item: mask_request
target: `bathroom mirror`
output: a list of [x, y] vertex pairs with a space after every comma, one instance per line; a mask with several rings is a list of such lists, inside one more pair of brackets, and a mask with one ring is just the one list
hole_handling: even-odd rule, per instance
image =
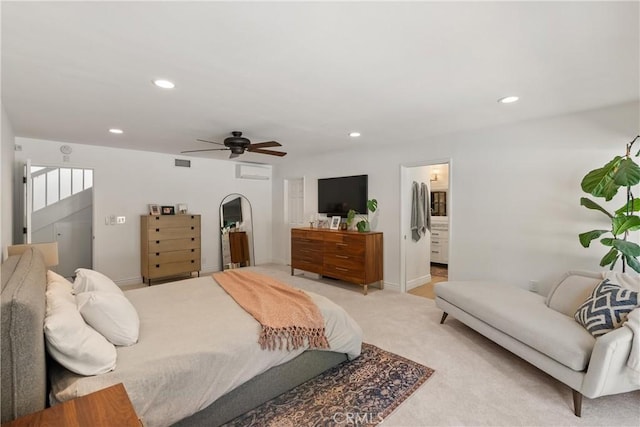
[[224, 197], [220, 205], [220, 219], [222, 270], [247, 266], [255, 264], [254, 257], [253, 231], [252, 210], [249, 200], [241, 194], [233, 193]]

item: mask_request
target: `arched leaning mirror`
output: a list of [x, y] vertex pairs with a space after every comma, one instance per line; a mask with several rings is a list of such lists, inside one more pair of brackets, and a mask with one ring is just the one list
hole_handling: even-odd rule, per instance
[[222, 270], [243, 267], [255, 264], [254, 257], [253, 231], [252, 210], [249, 200], [243, 195], [237, 193], [233, 193], [224, 197], [220, 205], [221, 256], [222, 258]]

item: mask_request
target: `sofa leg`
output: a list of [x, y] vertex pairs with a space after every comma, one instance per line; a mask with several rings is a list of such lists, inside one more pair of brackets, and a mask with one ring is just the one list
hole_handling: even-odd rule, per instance
[[577, 417], [581, 417], [581, 413], [582, 401], [583, 395], [579, 392], [575, 390], [572, 389], [573, 395], [574, 408], [574, 412]]
[[440, 324], [443, 324], [448, 315], [448, 313], [444, 312], [443, 313], [443, 314], [441, 318]]

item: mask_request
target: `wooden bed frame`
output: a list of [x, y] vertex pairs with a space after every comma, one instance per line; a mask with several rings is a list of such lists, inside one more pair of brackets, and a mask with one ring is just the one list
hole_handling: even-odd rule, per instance
[[[46, 271], [42, 256], [37, 250], [30, 248], [21, 255], [9, 257], [2, 265], [1, 316], [2, 314], [0, 371], [1, 377], [1, 423], [7, 422], [21, 416], [44, 409], [47, 405], [47, 368], [43, 329], [45, 309]], [[274, 367], [223, 396], [209, 406], [176, 424], [180, 426], [215, 426], [223, 424], [292, 388], [347, 360], [346, 354], [322, 351], [306, 351], [296, 358], [284, 364]]]

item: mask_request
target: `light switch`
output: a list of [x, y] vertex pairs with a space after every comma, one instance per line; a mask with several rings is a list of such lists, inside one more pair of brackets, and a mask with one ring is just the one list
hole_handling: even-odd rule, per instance
[[118, 216], [116, 220], [117, 224], [124, 224], [126, 220], [126, 217], [124, 216]]
[[109, 217], [110, 221], [110, 225], [115, 225], [116, 223], [116, 216], [114, 215], [112, 215]]

